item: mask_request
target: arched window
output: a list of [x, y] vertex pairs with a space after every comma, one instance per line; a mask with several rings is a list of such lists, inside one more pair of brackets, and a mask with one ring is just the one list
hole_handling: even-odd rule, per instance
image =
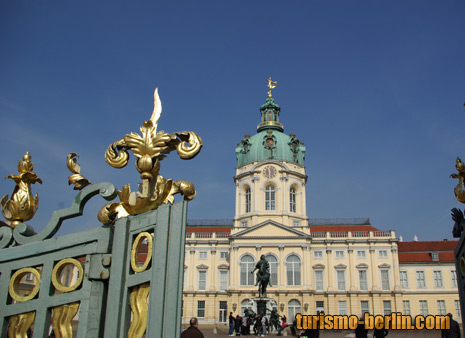
[[294, 299], [293, 299], [289, 301], [288, 306], [288, 317], [290, 322], [293, 318], [295, 318], [296, 314], [301, 313], [301, 304], [298, 300]]
[[271, 185], [270, 185], [266, 187], [265, 192], [265, 210], [275, 210], [275, 188]]
[[241, 303], [240, 315], [242, 316], [244, 313], [246, 309], [253, 310], [253, 301], [252, 301], [249, 299], [244, 299]]
[[294, 188], [291, 188], [290, 191], [290, 212], [296, 212], [296, 192]]
[[286, 262], [287, 280], [287, 285], [292, 286], [300, 285], [301, 283], [301, 265], [300, 258], [295, 255], [291, 255], [287, 258]]
[[245, 194], [245, 212], [247, 213], [251, 211], [251, 193], [250, 188], [247, 188]]
[[254, 275], [250, 273], [254, 270], [255, 261], [253, 257], [249, 255], [246, 255], [241, 258], [240, 263], [240, 284], [245, 286], [254, 285]]
[[270, 254], [271, 255], [266, 255], [265, 258], [269, 263], [270, 267], [270, 282], [272, 286], [277, 286], [278, 282], [277, 277], [277, 269], [278, 262], [276, 257]]

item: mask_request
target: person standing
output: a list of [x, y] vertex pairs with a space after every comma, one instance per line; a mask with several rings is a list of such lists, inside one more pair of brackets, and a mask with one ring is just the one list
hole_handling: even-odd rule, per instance
[[241, 319], [241, 318], [238, 313], [235, 319], [235, 330], [236, 336], [240, 336]]
[[267, 319], [265, 315], [264, 315], [261, 320], [262, 328], [262, 336], [266, 336], [267, 334]]
[[375, 329], [373, 334], [373, 338], [383, 338], [387, 336], [388, 334], [388, 330], [384, 328], [380, 329]]
[[441, 330], [441, 338], [460, 338], [461, 336], [460, 328], [458, 322], [454, 320], [451, 313], [449, 313], [446, 315], [450, 317], [450, 328]]
[[229, 319], [229, 331], [228, 335], [230, 336], [234, 336], [233, 331], [234, 333], [235, 319], [232, 312], [230, 312]]
[[198, 329], [198, 321], [196, 317], [192, 317], [189, 322], [190, 326], [189, 328], [182, 332], [181, 337], [182, 338], [204, 338], [204, 336], [202, 332]]

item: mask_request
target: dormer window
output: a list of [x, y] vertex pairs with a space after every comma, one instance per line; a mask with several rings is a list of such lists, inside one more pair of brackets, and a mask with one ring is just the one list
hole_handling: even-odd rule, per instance
[[439, 261], [439, 254], [436, 252], [432, 252], [431, 255], [432, 260], [435, 261]]

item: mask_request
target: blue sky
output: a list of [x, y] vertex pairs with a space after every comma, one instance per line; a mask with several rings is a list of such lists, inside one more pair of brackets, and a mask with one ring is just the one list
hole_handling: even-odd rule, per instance
[[[157, 85], [164, 106], [158, 129], [168, 131], [193, 130], [205, 141], [202, 151], [193, 161], [180, 161], [174, 152], [162, 162], [161, 172], [165, 177], [191, 180], [196, 186], [199, 195], [189, 204], [189, 218], [232, 218], [234, 214], [234, 189], [235, 147], [245, 133], [254, 134], [260, 117], [259, 108], [266, 98], [266, 76], [278, 81], [274, 96], [281, 109], [281, 120], [287, 133], [295, 132], [306, 146], [308, 217], [370, 217], [373, 225], [382, 229], [393, 229], [407, 241], [417, 234], [420, 240], [451, 239], [450, 208], [461, 207], [452, 194], [456, 181], [449, 178], [457, 156], [465, 157], [465, 66], [465, 1], [266, 1], [40, 1], [4, 1], [0, 3], [0, 141], [2, 145], [1, 178], [16, 171], [17, 162], [26, 151], [30, 152], [37, 172], [45, 184], [33, 186], [40, 196], [39, 212], [30, 223], [37, 231], [44, 227], [53, 210], [68, 206], [76, 194], [67, 184], [66, 154], [78, 152], [83, 174], [93, 182], [110, 181], [118, 187], [130, 182], [134, 189], [138, 179], [133, 157], [125, 169], [115, 170], [103, 161], [107, 146], [131, 131], [137, 131], [153, 110], [153, 90]], [[61, 234], [97, 226], [96, 213], [104, 201], [96, 197], [90, 204], [82, 218], [64, 224]], [[14, 182], [1, 179], [0, 195], [11, 194]]]

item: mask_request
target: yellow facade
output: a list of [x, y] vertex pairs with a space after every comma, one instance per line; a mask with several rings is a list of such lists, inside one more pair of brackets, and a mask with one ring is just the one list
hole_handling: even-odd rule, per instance
[[[272, 286], [268, 286], [268, 307], [276, 307], [280, 315], [286, 315], [291, 322], [296, 313], [311, 314], [323, 311], [327, 314], [351, 314], [360, 315], [364, 312], [376, 314], [404, 313], [404, 301], [410, 301], [412, 315], [419, 314], [419, 300], [428, 299], [430, 313], [436, 314], [437, 301], [444, 300], [446, 311], [456, 315], [455, 302], [458, 298], [457, 288], [449, 284], [445, 275], [443, 288], [430, 288], [430, 281], [425, 288], [401, 287], [400, 270], [405, 271], [412, 282], [418, 265], [399, 265], [398, 240], [393, 230], [381, 231], [370, 224], [368, 219], [329, 219], [325, 220], [308, 218], [306, 207], [306, 192], [307, 176], [303, 162], [305, 148], [293, 135], [287, 136], [282, 133], [282, 126], [266, 131], [263, 124], [270, 123], [267, 119], [274, 119], [277, 124], [279, 109], [267, 99], [267, 105], [262, 106], [262, 121], [255, 136], [246, 135], [236, 150], [239, 165], [234, 176], [236, 202], [234, 218], [230, 220], [188, 220], [185, 260], [183, 311], [183, 321], [187, 322], [190, 317], [198, 317], [200, 323], [225, 323], [230, 312], [241, 315], [246, 307], [252, 307], [255, 311], [253, 298], [258, 297], [258, 288], [255, 284], [255, 275], [250, 274], [261, 255], [265, 255], [270, 264]], [[454, 270], [453, 263], [441, 266], [445, 273]], [[250, 160], [251, 146], [260, 160]], [[430, 276], [435, 267], [427, 266], [424, 271]], [[278, 160], [273, 155], [273, 148], [277, 153], [282, 159]]]

